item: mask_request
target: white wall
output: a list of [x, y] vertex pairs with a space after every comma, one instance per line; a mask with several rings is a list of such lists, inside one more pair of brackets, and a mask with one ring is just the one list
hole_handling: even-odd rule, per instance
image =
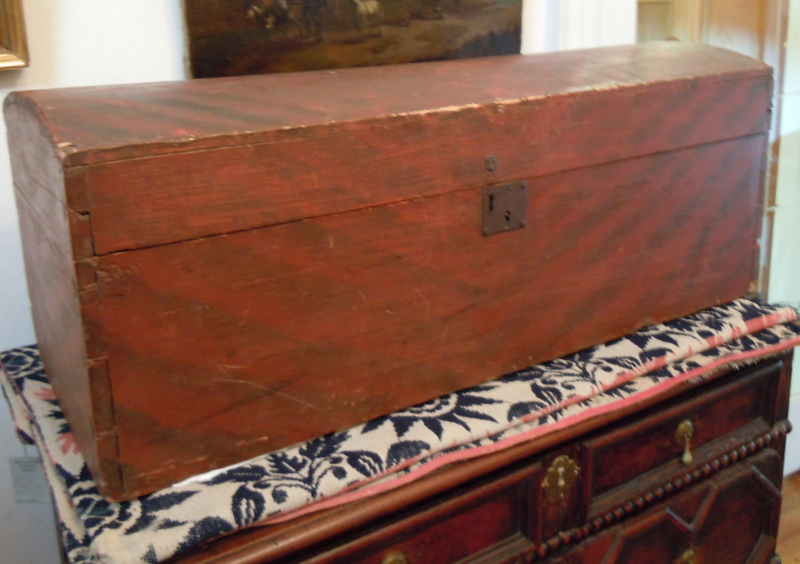
[[[0, 98], [14, 90], [180, 79], [184, 77], [182, 18], [179, 0], [141, 0], [121, 2], [114, 0], [23, 0], [32, 66], [24, 70], [0, 72]], [[23, 448], [14, 434], [5, 402], [0, 399], [0, 561], [6, 564], [46, 564], [58, 562], [54, 523], [50, 505], [16, 504], [12, 490], [8, 458], [24, 456]], [[25, 282], [7, 148], [5, 125], [0, 119], [0, 278], [0, 350], [35, 343]]]
[[[0, 98], [15, 90], [180, 79], [184, 77], [182, 19], [179, 0], [141, 0], [123, 2], [112, 0], [23, 0], [32, 66], [20, 71], [0, 73]], [[524, 52], [534, 52], [635, 42], [635, 0], [526, 0], [524, 11]], [[4, 564], [45, 564], [57, 561], [52, 513], [47, 505], [20, 505], [15, 503], [10, 481], [8, 458], [23, 455], [23, 449], [14, 436], [5, 403], [0, 400], [0, 560]], [[7, 150], [5, 144], [5, 124], [0, 122], [0, 297], [0, 350], [33, 343], [35, 339], [30, 316]]]
[[636, 39], [636, 13], [637, 0], [524, 0], [522, 53], [535, 53], [635, 43]]
[[[184, 77], [182, 26], [179, 0], [138, 0], [134, 2], [110, 2], [105, 0], [24, 0], [24, 8], [32, 63], [28, 69], [0, 72], [0, 97], [16, 90], [179, 79]], [[24, 277], [8, 155], [5, 145], [5, 125], [2, 121], [0, 129], [0, 254], [3, 258], [0, 283], [0, 348], [33, 343], [34, 338]]]
[[[786, 59], [781, 112], [781, 134], [775, 214], [769, 294], [771, 300], [786, 302], [796, 307], [800, 306], [800, 0], [790, 0], [789, 29], [786, 45]], [[800, 394], [800, 371], [796, 370], [792, 388], [793, 393]]]
[[[800, 0], [790, 0], [788, 37], [786, 44], [786, 59], [782, 102], [780, 150], [776, 202], [774, 210], [774, 225], [769, 294], [770, 300], [788, 303], [800, 308]], [[795, 353], [790, 418], [796, 425], [800, 424], [800, 347]], [[787, 438], [786, 474], [800, 471], [800, 430], [796, 430]]]

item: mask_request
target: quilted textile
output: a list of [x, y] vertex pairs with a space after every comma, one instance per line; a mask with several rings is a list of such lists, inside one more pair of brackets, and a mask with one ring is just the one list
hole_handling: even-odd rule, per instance
[[237, 529], [291, 518], [397, 487], [456, 460], [478, 456], [530, 440], [567, 425], [652, 396], [735, 363], [746, 363], [800, 344], [800, 329], [794, 309], [739, 300], [670, 322], [649, 327], [620, 339], [545, 363], [345, 430], [271, 453], [179, 484], [130, 502], [114, 503], [104, 500], [96, 490], [45, 375], [35, 347], [23, 347], [0, 353], [5, 376], [1, 378], [21, 438], [36, 443], [43, 454], [44, 466], [61, 521], [61, 532], [70, 562], [155, 563]]

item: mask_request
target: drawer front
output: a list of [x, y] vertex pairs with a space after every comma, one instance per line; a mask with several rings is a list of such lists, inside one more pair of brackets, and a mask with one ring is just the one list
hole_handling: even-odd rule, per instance
[[[706, 393], [687, 400], [678, 399], [673, 407], [659, 410], [654, 414], [632, 422], [599, 437], [584, 442], [590, 501], [590, 516], [602, 510], [603, 498], [617, 497], [616, 493], [626, 496], [634, 494], [634, 489], [646, 489], [651, 483], [646, 479], [637, 479], [651, 472], [655, 480], [662, 481], [687, 469], [706, 462], [730, 445], [733, 440], [741, 441], [766, 432], [774, 422], [773, 404], [770, 400], [777, 391], [781, 362], [773, 361], [765, 366], [746, 371], [735, 379]], [[688, 453], [691, 459], [682, 460], [686, 453], [685, 439], [679, 441], [679, 426], [684, 425], [690, 421], [691, 434]]]
[[770, 561], [774, 555], [781, 498], [779, 487], [781, 460], [776, 451], [769, 449], [749, 460], [738, 464], [710, 480], [702, 483], [630, 520], [578, 545], [567, 553], [552, 557], [546, 564], [669, 564], [681, 563], [708, 564], [763, 564]]
[[[641, 434], [653, 434], [663, 428], [654, 413], [663, 411], [665, 418], [684, 415], [689, 411], [702, 418], [715, 411], [718, 404], [736, 410], [731, 420], [744, 422], [729, 433], [707, 439], [691, 469], [672, 461], [636, 477], [626, 486], [613, 486], [602, 495], [609, 510], [596, 517], [586, 515], [592, 472], [582, 448], [601, 447], [625, 454], [621, 433], [636, 436], [637, 425], [623, 421], [609, 424], [608, 435], [601, 429], [587, 439], [561, 442], [553, 451], [533, 454], [530, 459], [509, 459], [499, 453], [442, 469], [420, 480], [428, 485], [411, 498], [379, 496], [308, 518], [242, 532], [174, 560], [186, 563], [253, 564], [266, 562], [332, 564], [468, 563], [473, 564], [540, 562], [555, 564], [588, 564], [625, 562], [670, 563], [691, 548], [700, 562], [738, 563], [770, 561], [778, 524], [785, 435], [792, 429], [786, 418], [792, 352], [787, 352], [778, 360], [762, 360], [757, 367], [736, 371], [690, 393], [642, 410]], [[572, 485], [563, 491], [550, 489], [550, 476], [575, 475]], [[747, 396], [758, 408], [753, 409], [730, 398]], [[673, 478], [662, 471], [672, 463], [681, 470]], [[754, 428], [768, 423], [769, 431], [751, 434]], [[448, 482], [454, 475], [470, 482]]]
[[465, 493], [461, 492], [412, 515], [383, 527], [352, 542], [307, 561], [315, 563], [368, 564], [447, 564], [458, 561], [481, 562], [486, 556], [492, 561], [499, 555], [511, 555], [531, 545], [534, 532], [535, 485], [540, 481], [540, 465], [535, 465]]

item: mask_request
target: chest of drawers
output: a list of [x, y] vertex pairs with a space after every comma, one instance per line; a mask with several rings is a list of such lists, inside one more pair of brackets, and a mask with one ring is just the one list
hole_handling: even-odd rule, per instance
[[424, 478], [386, 494], [284, 523], [243, 531], [173, 560], [182, 564], [288, 563], [411, 564], [545, 562], [555, 564], [674, 564], [728, 563], [734, 564], [778, 562], [774, 554], [780, 509], [784, 440], [791, 427], [787, 421], [791, 352], [748, 367], [729, 371], [587, 421], [502, 452], [445, 467]]

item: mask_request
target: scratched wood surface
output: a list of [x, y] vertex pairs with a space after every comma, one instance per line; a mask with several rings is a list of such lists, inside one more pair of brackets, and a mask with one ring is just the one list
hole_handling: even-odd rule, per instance
[[[489, 238], [480, 235], [480, 189], [184, 243], [101, 256], [98, 269], [121, 456], [134, 473], [163, 460], [190, 458], [199, 437], [214, 444], [207, 454], [221, 462], [238, 452], [254, 455], [307, 438], [309, 427], [325, 433], [352, 425], [371, 415], [384, 413], [618, 336], [637, 325], [695, 311], [707, 305], [709, 287], [721, 302], [744, 294], [751, 279], [752, 248], [763, 136], [753, 137], [532, 179], [529, 228]], [[651, 178], [644, 189], [637, 189], [643, 178]], [[568, 329], [552, 331], [554, 321]]]
[[[117, 498], [139, 495], [194, 474], [362, 421], [478, 382], [745, 294], [754, 278], [771, 82], [767, 66], [732, 53], [701, 46], [662, 44], [553, 55], [351, 71], [12, 94], [5, 106], [10, 131], [42, 130], [43, 141], [12, 143], [15, 180], [27, 233], [37, 232], [40, 199], [61, 219], [45, 229], [44, 243], [25, 246], [39, 338], [45, 357], [66, 356], [48, 366], [63, 397], [68, 418], [87, 420], [75, 428], [106, 495]], [[482, 187], [510, 180], [528, 181], [527, 228], [487, 238], [481, 234]], [[72, 347], [64, 348], [53, 334], [68, 334]], [[50, 284], [57, 288], [63, 305], [52, 304]]]
[[69, 221], [72, 214], [65, 209], [63, 194], [64, 177], [46, 126], [37, 120], [13, 117], [16, 111], [22, 114], [33, 110], [16, 104], [7, 115], [8, 135], [15, 143], [11, 152], [17, 206], [20, 222], [28, 286], [41, 356], [53, 385], [59, 392], [59, 401], [64, 411], [69, 414], [69, 425], [82, 446], [82, 452], [90, 469], [104, 488], [120, 490], [116, 435], [110, 432], [114, 424], [109, 396], [99, 397], [107, 387], [108, 377], [98, 377], [95, 370], [90, 371], [81, 301], [76, 294], [77, 285], [74, 257], [81, 254], [72, 252]]
[[[668, 42], [615, 49], [532, 57], [504, 57], [488, 62], [482, 60], [343, 71], [150, 85], [25, 93], [43, 109], [67, 165], [102, 162], [100, 166], [81, 168], [86, 178], [66, 195], [73, 211], [92, 213], [93, 243], [99, 254], [268, 225], [437, 194], [512, 178], [523, 178], [767, 130], [769, 115], [763, 112], [770, 93], [766, 66], [726, 51]], [[485, 156], [494, 156], [497, 169], [486, 171]]]
[[69, 166], [196, 150], [303, 137], [303, 128], [402, 114], [425, 113], [437, 107], [456, 111], [465, 105], [492, 104], [509, 100], [534, 99], [655, 84], [673, 80], [765, 76], [768, 66], [731, 52], [689, 43], [655, 42], [647, 44], [555, 53], [525, 57], [514, 56], [329, 71], [116, 86], [45, 90], [23, 93], [35, 101], [46, 115], [53, 138], [60, 146], [65, 164]]

